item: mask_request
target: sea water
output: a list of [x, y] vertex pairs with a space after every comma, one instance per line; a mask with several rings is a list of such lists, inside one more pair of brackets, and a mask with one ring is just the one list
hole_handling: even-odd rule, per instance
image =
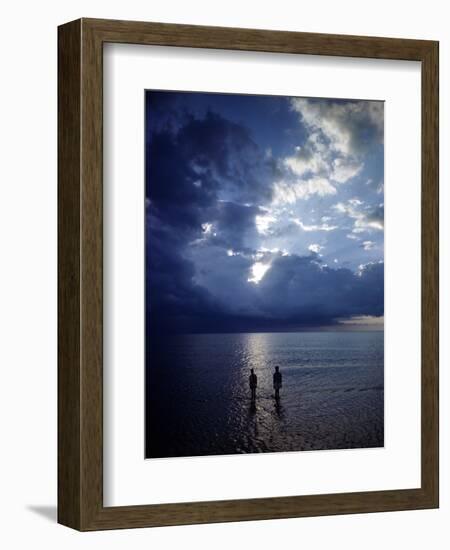
[[[352, 332], [348, 331], [324, 332], [213, 334], [194, 334], [149, 338], [146, 353], [146, 458], [165, 457], [379, 447], [384, 445], [384, 334], [380, 331]], [[279, 403], [274, 398], [272, 378], [276, 364], [280, 367], [283, 379]], [[255, 398], [252, 402], [248, 380], [251, 367], [259, 379]]]

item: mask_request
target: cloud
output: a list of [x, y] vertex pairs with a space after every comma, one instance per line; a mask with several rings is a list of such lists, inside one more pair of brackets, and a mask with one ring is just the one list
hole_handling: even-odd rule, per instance
[[324, 247], [316, 243], [312, 244], [311, 243], [308, 247], [308, 250], [316, 254], [320, 254], [319, 253]]
[[345, 183], [359, 174], [363, 167], [363, 163], [357, 161], [353, 156], [346, 154], [342, 154], [338, 157], [333, 155], [329, 147], [325, 147], [318, 139], [311, 139], [317, 134], [313, 134], [308, 137], [303, 147], [296, 146], [294, 155], [284, 158], [282, 162], [284, 166], [288, 169], [296, 176], [306, 179], [310, 179], [314, 177], [318, 178], [327, 179], [339, 183]]
[[302, 176], [307, 173], [318, 174], [328, 173], [330, 159], [328, 150], [320, 140], [317, 133], [311, 133], [306, 140], [302, 147], [298, 146], [295, 147], [295, 155], [283, 159], [284, 165], [290, 169], [296, 176]]
[[[174, 329], [180, 331], [189, 330], [193, 318], [207, 314], [213, 315], [221, 311], [221, 307], [210, 293], [203, 287], [195, 283], [195, 265], [183, 256], [183, 243], [178, 240], [174, 231], [155, 215], [146, 215], [146, 228], [147, 242], [151, 244], [151, 249], [147, 248], [146, 259], [146, 329], [166, 331]], [[150, 205], [146, 211], [149, 214]]]
[[[345, 153], [330, 145], [330, 137], [321, 128], [306, 124], [303, 144], [297, 147], [292, 143], [293, 155], [285, 155], [286, 150], [277, 144], [268, 152], [268, 137], [272, 138], [272, 130], [257, 144], [258, 132], [252, 134], [250, 128], [208, 108], [201, 112], [182, 108], [174, 100], [160, 109], [151, 108], [148, 117], [146, 140], [146, 322], [153, 330], [187, 332], [280, 330], [306, 326], [334, 325], [344, 319], [383, 315], [383, 266], [376, 262], [362, 264], [370, 256], [362, 250], [374, 241], [358, 233], [383, 229], [383, 204], [369, 205], [365, 195], [355, 192], [351, 180], [360, 174], [364, 160], [360, 153]], [[331, 268], [323, 262], [320, 253], [325, 248]], [[299, 121], [299, 113], [291, 110], [288, 114], [294, 122]], [[358, 242], [346, 240], [350, 224], [353, 231], [348, 236]], [[375, 190], [364, 185], [364, 189], [375, 194]], [[347, 182], [345, 195], [340, 191]]]
[[295, 182], [285, 180], [276, 182], [274, 186], [273, 199], [273, 204], [276, 205], [293, 204], [302, 199], [306, 200], [315, 195], [322, 197], [336, 194], [336, 189], [327, 179], [319, 177], [313, 177], [307, 180], [302, 180]]
[[[366, 264], [358, 274], [344, 268], [332, 269], [321, 263], [317, 255], [307, 256], [273, 254], [269, 260], [264, 255], [258, 262], [242, 255], [219, 255], [218, 250], [213, 262], [209, 253], [200, 263], [200, 275], [191, 279], [192, 288], [189, 292], [178, 294], [176, 303], [172, 296], [166, 296], [169, 306], [162, 307], [159, 313], [163, 320], [170, 321], [170, 330], [208, 332], [234, 330], [249, 331], [264, 330], [293, 329], [309, 326], [328, 326], [339, 323], [344, 319], [355, 316], [383, 316], [384, 290], [383, 264]], [[167, 318], [167, 312], [171, 312], [171, 319]], [[154, 314], [155, 324], [158, 318]]]
[[277, 218], [270, 213], [266, 213], [259, 215], [255, 215], [255, 222], [258, 233], [263, 234], [261, 235], [266, 235], [270, 234], [270, 230], [271, 226], [277, 222]]
[[353, 316], [348, 319], [339, 319], [338, 322], [341, 325], [346, 325], [353, 328], [376, 327], [380, 329], [380, 330], [384, 328], [384, 316], [359, 315], [360, 316]]
[[363, 241], [363, 242], [361, 245], [362, 248], [367, 251], [374, 249], [376, 245], [376, 243], [372, 241], [368, 240], [367, 241]]
[[351, 199], [345, 203], [340, 202], [334, 205], [334, 209], [338, 212], [345, 215], [354, 220], [353, 233], [361, 233], [367, 231], [377, 230], [382, 231], [384, 228], [384, 205], [380, 204], [374, 207], [362, 208], [363, 202], [357, 199]]
[[321, 262], [318, 254], [322, 247], [314, 242], [310, 248], [314, 255], [300, 256], [275, 248], [246, 249], [240, 250], [222, 247], [214, 242], [219, 236], [189, 249], [190, 257], [186, 256], [185, 244], [178, 234], [154, 216], [147, 216], [147, 233], [150, 237], [147, 258], [147, 325], [161, 331], [190, 332], [275, 330], [292, 327], [331, 325], [344, 318], [355, 315], [383, 315], [383, 265], [376, 263], [363, 264], [355, 274], [349, 269], [331, 269]]
[[[246, 248], [246, 240], [256, 233], [255, 217], [265, 213], [252, 202], [270, 202], [272, 195], [273, 165], [253, 141], [247, 128], [232, 122], [217, 114], [209, 112], [202, 118], [181, 115], [177, 118], [172, 110], [170, 125], [158, 124], [150, 125], [146, 143], [146, 228], [147, 250], [146, 254], [147, 322], [164, 330], [170, 327], [185, 331], [195, 329], [196, 322], [203, 316], [222, 316], [223, 306], [201, 281], [202, 277], [195, 259], [195, 251], [207, 251], [210, 258], [214, 249], [229, 249], [239, 251]], [[241, 258], [247, 265], [248, 260]]]
[[336, 230], [339, 227], [335, 225], [329, 225], [328, 223], [316, 224], [307, 224], [303, 223], [300, 219], [296, 218], [293, 218], [293, 223], [299, 227], [304, 231], [308, 232], [317, 231], [323, 231], [327, 232]]
[[293, 98], [290, 101], [291, 109], [298, 115], [300, 124], [307, 132], [302, 144], [295, 146], [293, 153], [284, 157], [277, 165], [282, 177], [274, 186], [274, 204], [292, 204], [302, 200], [307, 200], [313, 196], [323, 197], [337, 194], [336, 186], [349, 182], [362, 173], [365, 166], [364, 156], [383, 141], [384, 108], [382, 102]]
[[363, 165], [352, 160], [340, 158], [333, 159], [333, 169], [331, 177], [334, 180], [340, 183], [344, 183], [351, 179], [360, 173], [363, 167]]
[[245, 205], [229, 201], [218, 201], [215, 206], [209, 209], [209, 214], [215, 221], [216, 233], [215, 244], [227, 249], [232, 248], [236, 250], [244, 249], [249, 247], [251, 242], [257, 238], [257, 230], [256, 219], [259, 219], [265, 215], [265, 210], [257, 206], [249, 205]]
[[298, 113], [304, 123], [313, 131], [319, 134], [333, 150], [345, 156], [357, 156], [366, 151], [376, 143], [382, 143], [383, 139], [384, 115], [384, 102], [369, 101], [328, 100], [297, 98], [292, 98], [291, 103], [292, 109]]
[[152, 133], [146, 144], [146, 196], [161, 208], [174, 208], [174, 205], [179, 205], [180, 222], [196, 223], [196, 212], [189, 208], [190, 219], [183, 215], [182, 209], [189, 205], [205, 207], [219, 199], [231, 201], [238, 203], [271, 202], [273, 180], [278, 174], [276, 166], [254, 142], [248, 130], [241, 125], [232, 122], [215, 113], [209, 112], [201, 119], [190, 116], [180, 121], [176, 131], [166, 128]]
[[259, 284], [258, 289], [261, 294], [261, 310], [272, 319], [281, 318], [293, 325], [312, 324], [331, 324], [339, 318], [357, 315], [383, 315], [384, 291], [384, 264], [367, 264], [358, 275], [347, 269], [333, 269], [325, 266], [311, 257], [292, 256], [279, 257], [272, 262], [271, 268]]

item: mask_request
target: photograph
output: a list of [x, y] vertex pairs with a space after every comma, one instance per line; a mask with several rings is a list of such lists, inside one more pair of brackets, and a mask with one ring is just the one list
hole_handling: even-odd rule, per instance
[[145, 455], [147, 459], [239, 454], [376, 448], [384, 446], [384, 101], [377, 100], [145, 90], [145, 104], [145, 276]]

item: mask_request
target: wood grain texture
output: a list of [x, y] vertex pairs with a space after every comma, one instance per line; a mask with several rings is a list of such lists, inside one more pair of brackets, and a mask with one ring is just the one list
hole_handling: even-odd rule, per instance
[[[58, 222], [59, 283], [58, 356], [58, 521], [79, 530], [90, 530], [233, 521], [432, 508], [438, 505], [438, 44], [431, 41], [333, 35], [89, 19], [82, 19], [59, 27]], [[102, 166], [102, 49], [105, 42], [157, 45], [386, 59], [413, 60], [422, 62], [422, 483], [419, 489], [222, 501], [118, 507], [103, 507], [103, 455], [102, 326], [103, 319], [102, 272], [103, 265]]]
[[422, 63], [422, 252], [422, 396], [421, 420], [422, 424], [422, 486], [433, 501], [438, 505], [439, 495], [439, 345], [438, 339], [439, 333], [439, 170], [439, 54], [438, 43], [433, 43], [427, 51]]
[[81, 105], [80, 89], [81, 79], [81, 21], [59, 28], [58, 37], [58, 522], [80, 529], [80, 513], [82, 506], [79, 481], [81, 450], [79, 437], [82, 411], [80, 399], [80, 250], [81, 245], [80, 232], [80, 208], [81, 156], [80, 141], [81, 125], [80, 121]]

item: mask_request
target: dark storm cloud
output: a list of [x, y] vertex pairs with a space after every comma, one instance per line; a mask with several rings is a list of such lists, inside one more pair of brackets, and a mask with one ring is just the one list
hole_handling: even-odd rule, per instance
[[247, 129], [209, 111], [204, 119], [196, 119], [191, 116], [182, 117], [183, 125], [175, 132], [172, 127], [150, 132], [147, 142], [146, 159], [146, 196], [151, 206], [147, 214], [150, 218], [156, 217], [159, 223], [177, 232], [177, 238], [185, 242], [202, 236], [202, 224], [216, 224], [221, 231], [217, 243], [222, 242], [224, 246], [242, 247], [242, 234], [251, 229], [260, 208], [252, 202], [270, 199], [272, 191], [271, 184], [275, 169], [273, 161], [265, 156], [252, 140]]
[[147, 140], [146, 163], [146, 229], [147, 319], [159, 326], [194, 330], [198, 318], [207, 319], [209, 314], [218, 318], [222, 315], [220, 303], [204, 288], [194, 283], [195, 267], [188, 250], [194, 241], [209, 240], [208, 246], [242, 250], [245, 246], [244, 236], [255, 230], [255, 216], [262, 211], [252, 201], [270, 199], [274, 166], [272, 161], [266, 157], [252, 140], [247, 129], [209, 111], [202, 120], [187, 115], [180, 118], [177, 130], [171, 125], [151, 131]]
[[317, 253], [312, 253], [307, 256], [289, 255], [268, 251], [258, 260], [270, 267], [258, 284], [247, 282], [254, 260], [246, 255], [240, 255], [229, 258], [216, 254], [211, 264], [201, 263], [206, 271], [201, 277], [201, 282], [221, 304], [221, 324], [225, 322], [227, 316], [240, 315], [246, 318], [250, 332], [263, 323], [268, 329], [280, 330], [284, 328], [292, 328], [334, 324], [341, 318], [363, 315], [383, 316], [384, 290], [384, 263], [368, 263], [356, 273], [347, 268], [333, 269], [325, 265]]
[[282, 319], [292, 325], [325, 324], [333, 323], [337, 318], [358, 315], [383, 315], [384, 289], [384, 263], [367, 264], [358, 274], [348, 269], [333, 269], [323, 265], [316, 254], [307, 257], [287, 256], [278, 257], [258, 287], [262, 297], [261, 304], [264, 312], [275, 319]]
[[146, 194], [148, 198], [165, 203], [172, 201], [187, 201], [191, 206], [194, 202], [199, 208], [216, 199], [221, 198], [247, 203], [264, 200], [270, 200], [272, 193], [272, 180], [276, 166], [273, 159], [267, 158], [254, 142], [246, 128], [228, 120], [217, 114], [208, 111], [204, 119], [197, 119], [191, 116], [187, 117], [183, 126], [177, 131], [168, 128], [152, 133], [147, 143], [146, 172]]
[[147, 211], [146, 237], [147, 241], [146, 252], [146, 311], [147, 329], [154, 330], [190, 330], [192, 326], [192, 321], [206, 314], [219, 311], [218, 306], [208, 291], [194, 283], [195, 267], [192, 262], [183, 257], [184, 240], [178, 236], [173, 226], [165, 224], [163, 220], [157, 217], [156, 212], [150, 213], [152, 209], [149, 205]]
[[257, 206], [240, 204], [231, 202], [220, 202], [211, 214], [216, 223], [215, 227], [217, 231], [218, 236], [215, 240], [218, 244], [228, 249], [230, 248], [236, 251], [244, 250], [248, 249], [244, 240], [253, 234], [256, 234], [255, 221], [256, 216], [264, 213], [262, 209]]
[[[258, 285], [247, 282], [253, 259], [244, 254], [229, 258], [217, 251], [215, 255], [206, 250], [210, 262], [200, 264], [199, 272], [194, 272], [193, 265], [173, 253], [160, 264], [165, 267], [163, 272], [152, 272], [159, 278], [151, 283], [155, 293], [150, 317], [161, 330], [211, 332], [297, 329], [302, 327], [329, 326], [335, 324], [342, 318], [363, 315], [383, 316], [384, 290], [384, 264], [377, 263], [365, 265], [358, 274], [348, 269], [332, 269], [323, 265], [317, 254], [302, 257], [275, 255], [267, 273]], [[196, 284], [197, 279], [203, 284]]]
[[[195, 115], [179, 107], [175, 96], [167, 98], [161, 93], [147, 94], [146, 173], [146, 328], [155, 331], [208, 332], [274, 330], [335, 324], [338, 319], [361, 315], [383, 315], [383, 263], [368, 264], [356, 272], [346, 269], [331, 269], [318, 254], [299, 254], [264, 248], [263, 239], [283, 235], [292, 244], [302, 235], [322, 234], [332, 229], [326, 222], [300, 222], [297, 217], [280, 220], [258, 232], [255, 218], [268, 216], [275, 183], [282, 175], [279, 161], [257, 144], [249, 128], [211, 110]], [[383, 219], [383, 207], [348, 201], [339, 205], [338, 211], [350, 217], [358, 230], [380, 226]], [[352, 136], [359, 132], [357, 120], [347, 132], [340, 106], [325, 113], [333, 125], [344, 132], [343, 147], [353, 147]], [[257, 263], [268, 268], [263, 277], [256, 283], [253, 271]], [[308, 244], [320, 241], [312, 237]], [[370, 115], [357, 113], [360, 118]]]

